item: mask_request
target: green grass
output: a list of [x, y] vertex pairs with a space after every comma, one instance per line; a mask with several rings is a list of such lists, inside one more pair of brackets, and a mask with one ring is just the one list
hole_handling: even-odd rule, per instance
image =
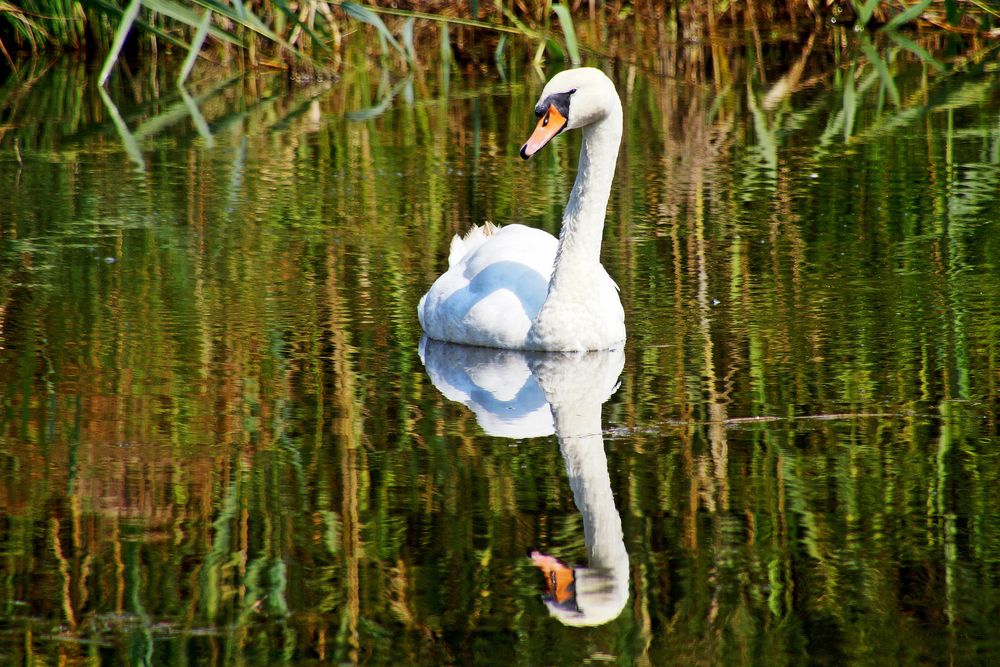
[[935, 30], [992, 31], [1000, 14], [990, 3], [979, 0], [851, 0], [850, 4], [833, 6], [796, 0], [761, 7], [727, 2], [695, 3], [682, 0], [665, 4], [639, 0], [626, 5], [581, 3], [574, 13], [571, 3], [541, 3], [522, 10], [510, 2], [459, 4], [437, 12], [402, 9], [350, 1], [284, 0], [79, 0], [0, 0], [0, 52], [13, 67], [17, 52], [83, 51], [104, 59], [106, 72], [127, 52], [180, 49], [192, 63], [195, 56], [225, 62], [235, 54], [246, 58], [252, 65], [336, 67], [347, 41], [365, 41], [371, 53], [402, 69], [416, 65], [414, 44], [446, 37], [450, 49], [462, 60], [479, 60], [481, 45], [500, 55], [513, 39], [537, 54], [537, 59], [562, 59], [578, 65], [587, 51], [631, 59], [664, 32], [678, 40], [707, 24], [710, 36], [719, 29], [784, 25], [801, 26], [851, 22], [866, 29], [894, 30], [918, 24]]

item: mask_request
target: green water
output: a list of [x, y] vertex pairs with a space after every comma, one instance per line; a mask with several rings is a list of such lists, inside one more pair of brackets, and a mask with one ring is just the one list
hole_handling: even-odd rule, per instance
[[[447, 397], [436, 371], [464, 381], [503, 360], [443, 355], [421, 362], [416, 302], [446, 264], [450, 237], [483, 220], [526, 223], [555, 232], [573, 179], [579, 136], [561, 136], [528, 163], [517, 158], [543, 81], [528, 63], [405, 74], [346, 65], [339, 80], [309, 88], [291, 88], [279, 77], [206, 78], [185, 102], [165, 74], [117, 73], [105, 100], [96, 92], [95, 74], [74, 61], [26, 64], [0, 87], [0, 660], [12, 664], [583, 664], [987, 664], [1000, 662], [1000, 359], [1000, 63], [994, 50], [966, 60], [920, 58], [894, 42], [855, 43], [844, 33], [842, 48], [765, 47], [689, 45], [653, 68], [604, 64], [621, 91], [627, 121], [601, 256], [622, 291], [629, 338], [622, 358], [593, 361], [612, 375], [533, 359], [509, 359], [516, 389], [542, 425], [507, 439], [481, 414]], [[545, 578], [527, 554], [536, 549], [584, 572], [592, 555], [583, 533], [617, 521], [627, 559], [610, 568], [624, 582], [621, 610], [598, 626], [572, 627], [549, 612]], [[544, 401], [554, 376], [585, 388], [594, 431], [556, 426]], [[586, 494], [611, 488], [613, 509], [587, 515]], [[579, 480], [566, 472], [575, 450], [593, 468]], [[513, 412], [510, 394], [493, 403]]]

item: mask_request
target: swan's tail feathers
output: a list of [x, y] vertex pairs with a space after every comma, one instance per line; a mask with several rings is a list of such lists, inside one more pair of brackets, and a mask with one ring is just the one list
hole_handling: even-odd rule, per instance
[[463, 238], [456, 234], [453, 238], [450, 246], [449, 259], [449, 267], [453, 266], [460, 262], [462, 258], [474, 251], [492, 236], [500, 228], [489, 221], [485, 221], [483, 225], [474, 225]]

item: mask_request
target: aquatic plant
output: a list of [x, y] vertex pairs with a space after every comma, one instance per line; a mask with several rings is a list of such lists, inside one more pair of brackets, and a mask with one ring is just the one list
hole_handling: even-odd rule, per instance
[[0, 0], [0, 52], [13, 67], [15, 51], [84, 50], [103, 55], [107, 71], [129, 49], [156, 55], [157, 49], [180, 49], [190, 60], [199, 57], [223, 63], [238, 55], [254, 66], [303, 67], [335, 65], [361, 23], [366, 47], [384, 59], [392, 52], [404, 67], [414, 65], [414, 42], [440, 41], [443, 61], [455, 50], [465, 59], [481, 59], [484, 46], [499, 59], [514, 40], [533, 51], [536, 62], [547, 57], [579, 63], [587, 50], [631, 58], [664, 38], [696, 38], [705, 27], [711, 35], [728, 25], [749, 28], [759, 39], [761, 26], [786, 25], [795, 30], [798, 25], [848, 21], [860, 29], [872, 26], [890, 31], [915, 23], [941, 30], [993, 34], [1000, 10], [980, 0], [859, 0], [830, 4], [793, 0], [772, 4], [738, 3], [721, 0], [706, 3], [639, 0], [626, 4], [588, 2], [573, 12], [569, 3], [547, 2], [528, 6], [502, 1], [443, 7], [438, 3], [415, 0], [402, 9], [352, 1], [299, 0], [23, 0]]

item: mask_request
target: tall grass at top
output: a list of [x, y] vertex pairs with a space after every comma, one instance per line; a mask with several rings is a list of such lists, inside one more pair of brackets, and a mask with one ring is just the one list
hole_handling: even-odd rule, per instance
[[736, 3], [724, 0], [706, 2], [637, 0], [629, 3], [553, 2], [523, 4], [502, 0], [445, 5], [427, 0], [412, 0], [405, 9], [353, 1], [289, 0], [0, 0], [0, 52], [13, 67], [17, 51], [84, 51], [103, 59], [108, 72], [124, 54], [179, 50], [188, 58], [187, 72], [197, 56], [220, 63], [242, 56], [253, 65], [335, 67], [347, 41], [363, 40], [372, 57], [394, 59], [402, 68], [415, 65], [415, 43], [441, 42], [460, 61], [485, 60], [518, 42], [535, 53], [535, 60], [560, 59], [579, 64], [587, 52], [632, 59], [642, 48], [665, 38], [677, 41], [707, 36], [699, 32], [748, 27], [759, 38], [761, 26], [788, 26], [794, 30], [833, 23], [853, 23], [858, 30], [893, 29], [915, 25], [930, 29], [997, 36], [1000, 9], [982, 0], [847, 0], [830, 3], [795, 0], [773, 3]]

